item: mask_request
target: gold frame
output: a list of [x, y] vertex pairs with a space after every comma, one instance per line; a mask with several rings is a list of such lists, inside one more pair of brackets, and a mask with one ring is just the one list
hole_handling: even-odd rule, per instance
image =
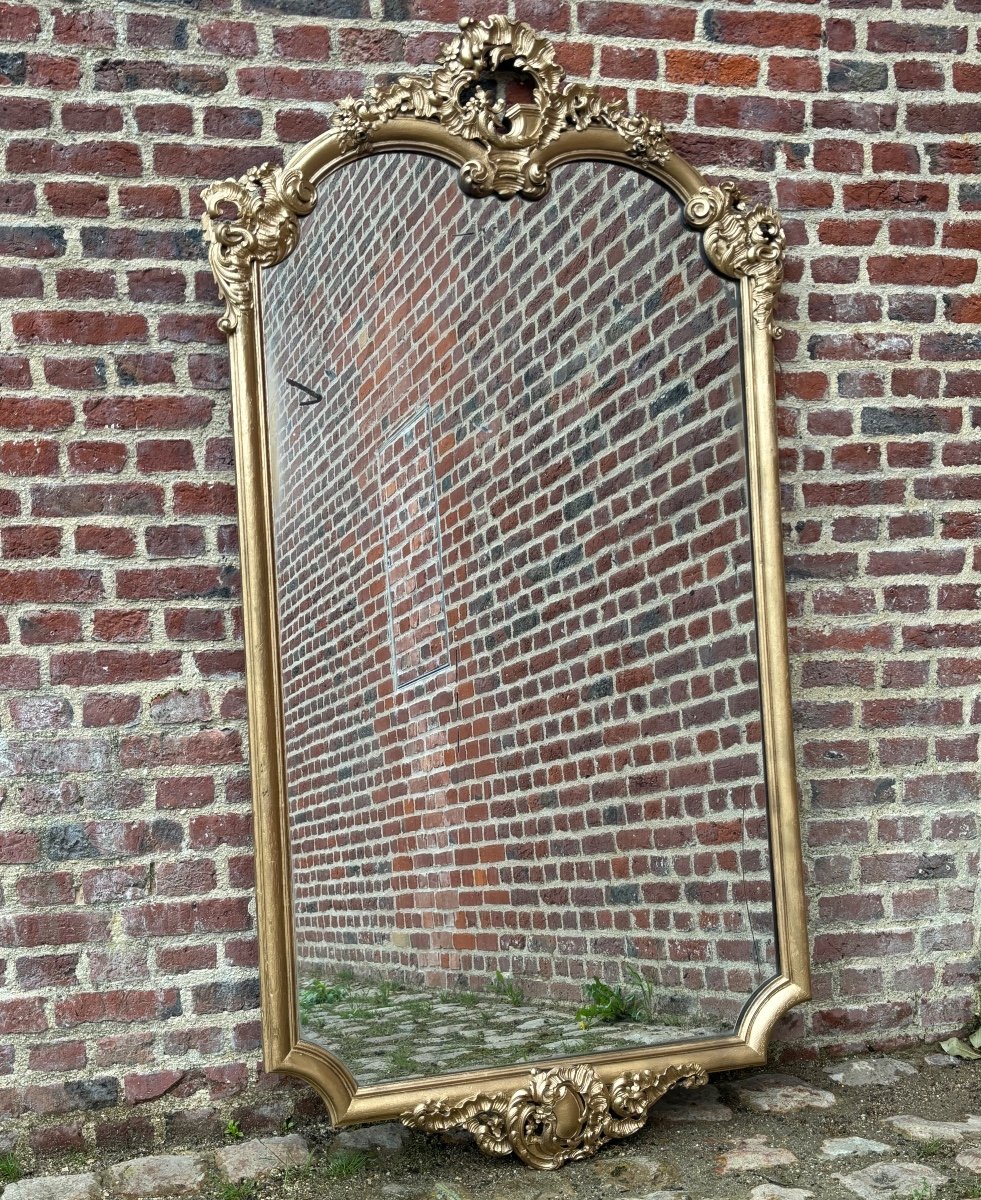
[[[204, 192], [210, 263], [227, 306], [219, 326], [229, 334], [248, 677], [248, 707], [255, 828], [263, 1042], [266, 1069], [298, 1076], [319, 1091], [336, 1126], [393, 1119], [428, 1130], [468, 1127], [489, 1154], [516, 1152], [533, 1167], [551, 1167], [593, 1153], [605, 1141], [640, 1129], [653, 1102], [671, 1085], [703, 1082], [707, 1072], [761, 1064], [773, 1024], [790, 1007], [809, 998], [809, 964], [791, 720], [775, 410], [773, 307], [782, 275], [784, 236], [778, 218], [769, 206], [750, 207], [731, 182], [713, 186], [672, 151], [662, 125], [605, 101], [592, 86], [566, 83], [550, 43], [525, 25], [498, 15], [480, 23], [462, 20], [460, 35], [443, 49], [432, 77], [408, 77], [337, 106], [330, 129], [298, 152], [283, 169], [264, 164], [240, 179], [215, 183]], [[740, 284], [742, 362], [766, 776], [768, 791], [778, 973], [749, 997], [734, 1034], [591, 1055], [584, 1064], [563, 1060], [535, 1073], [524, 1065], [360, 1087], [342, 1062], [318, 1046], [300, 1041], [293, 936], [272, 522], [272, 493], [265, 411], [260, 269], [283, 260], [298, 244], [299, 218], [313, 210], [319, 181], [364, 155], [416, 151], [459, 166], [461, 185], [469, 194], [537, 199], [546, 193], [552, 170], [565, 163], [590, 159], [630, 167], [662, 183], [684, 203], [688, 224], [703, 231], [704, 252], [720, 271]], [[466, 100], [460, 94], [481, 78], [519, 70], [534, 81], [533, 102], [505, 106], [478, 86]]]

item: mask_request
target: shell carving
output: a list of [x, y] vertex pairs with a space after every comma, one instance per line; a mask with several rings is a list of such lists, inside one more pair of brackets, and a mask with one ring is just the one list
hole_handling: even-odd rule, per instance
[[[626, 113], [622, 103], [604, 103], [597, 89], [583, 84], [566, 84], [564, 70], [556, 63], [553, 45], [527, 25], [498, 15], [479, 23], [469, 19], [461, 20], [461, 34], [442, 49], [433, 77], [403, 76], [387, 89], [370, 89], [364, 98], [342, 101], [332, 121], [343, 136], [346, 149], [366, 142], [371, 131], [395, 117], [413, 117], [437, 121], [451, 133], [478, 144], [482, 151], [460, 169], [463, 186], [472, 194], [540, 198], [548, 189], [548, 177], [535, 155], [566, 131], [602, 124], [617, 131], [629, 142], [631, 154], [654, 162], [663, 161], [671, 151], [662, 123]], [[509, 103], [502, 93], [508, 76], [521, 75], [533, 83], [532, 103]]]
[[705, 1070], [694, 1063], [666, 1068], [663, 1072], [642, 1071], [624, 1074], [607, 1087], [588, 1064], [532, 1071], [528, 1086], [512, 1093], [479, 1094], [454, 1105], [442, 1100], [426, 1102], [401, 1116], [406, 1126], [432, 1133], [460, 1127], [471, 1133], [484, 1153], [496, 1157], [514, 1153], [533, 1169], [548, 1170], [593, 1156], [607, 1142], [633, 1135], [645, 1124], [653, 1106], [670, 1088], [699, 1086], [708, 1080]]

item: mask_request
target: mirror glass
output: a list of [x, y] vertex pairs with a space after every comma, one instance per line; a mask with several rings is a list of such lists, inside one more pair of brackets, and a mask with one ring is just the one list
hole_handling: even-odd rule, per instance
[[578, 163], [560, 168], [544, 201], [473, 199], [461, 193], [456, 168], [420, 155], [365, 158], [327, 177], [293, 255], [262, 275], [300, 1035], [337, 1055], [361, 1085], [730, 1034], [747, 999], [775, 970], [739, 347], [738, 287], [709, 267], [675, 197], [649, 178], [610, 164]]

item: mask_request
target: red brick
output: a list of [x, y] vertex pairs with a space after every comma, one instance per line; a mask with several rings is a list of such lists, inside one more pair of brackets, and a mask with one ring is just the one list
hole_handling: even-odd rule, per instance
[[194, 470], [195, 462], [192, 443], [184, 439], [150, 439], [137, 442], [137, 469], [142, 472], [156, 472]]
[[[82, 635], [81, 620], [76, 612], [36, 612], [20, 619], [20, 633], [22, 645], [40, 645], [72, 642], [80, 640]], [[101, 586], [101, 576], [97, 573], [92, 574]], [[91, 597], [96, 600], [101, 595], [101, 591]]]
[[54, 38], [57, 43], [84, 46], [111, 47], [116, 44], [115, 27], [111, 11], [97, 11], [83, 12], [67, 10], [56, 10], [54, 16]]
[[[769, 48], [781, 46], [792, 48], [815, 50], [821, 45], [822, 19], [813, 14], [765, 12], [758, 10], [743, 12], [719, 8], [707, 10], [704, 17], [706, 33], [712, 41]], [[599, 33], [607, 32], [598, 28]]]
[[125, 341], [145, 341], [147, 336], [147, 321], [139, 314], [113, 316], [102, 313], [40, 311], [38, 312], [15, 313], [12, 318], [15, 337], [21, 343], [101, 345]]
[[799, 94], [803, 92], [816, 92], [821, 90], [822, 82], [820, 64], [812, 58], [796, 56], [788, 57], [773, 55], [769, 59], [767, 78], [767, 86], [773, 90], [793, 92]]
[[125, 528], [109, 528], [98, 526], [79, 526], [75, 533], [75, 549], [80, 553], [92, 553], [114, 558], [129, 557], [133, 554], [136, 543], [133, 532]]
[[144, 610], [99, 610], [94, 613], [93, 624], [93, 633], [96, 640], [116, 642], [136, 642], [149, 640], [151, 628], [149, 611]]
[[869, 21], [867, 47], [873, 51], [899, 54], [920, 53], [936, 54], [963, 53], [967, 46], [967, 30], [966, 26], [910, 23], [891, 21]]
[[845, 184], [843, 191], [845, 208], [855, 210], [867, 209], [884, 211], [908, 208], [923, 210], [945, 210], [948, 203], [948, 187], [944, 184], [934, 184], [917, 181], [893, 180], [877, 180], [869, 183]]
[[0, 1035], [31, 1034], [45, 1032], [48, 1028], [48, 1022], [44, 1010], [44, 1002], [40, 997], [30, 998], [25, 997], [8, 1000], [0, 1000]]
[[719, 97], [704, 95], [695, 98], [695, 120], [700, 125], [728, 127], [755, 131], [776, 132], [800, 132], [803, 128], [805, 111], [803, 102], [796, 100], [780, 100], [763, 97]]
[[0, 570], [0, 601], [8, 603], [35, 602], [50, 603], [81, 602], [100, 599], [104, 593], [100, 572], [65, 568], [51, 568], [32, 570]]
[[128, 457], [128, 451], [124, 444], [114, 442], [83, 441], [70, 443], [67, 449], [68, 466], [75, 472], [82, 473], [119, 473], [125, 467]]
[[62, 532], [60, 528], [51, 526], [15, 526], [9, 525], [0, 530], [0, 543], [4, 557], [8, 559], [27, 559], [59, 556], [61, 551], [61, 542]]
[[871, 256], [868, 266], [870, 281], [874, 283], [900, 283], [910, 286], [956, 286], [973, 282], [977, 273], [977, 262], [969, 258], [959, 258], [947, 255], [906, 255], [901, 256]]
[[[211, 421], [214, 403], [210, 397], [168, 395], [154, 397], [131, 396], [97, 397], [85, 401], [83, 408], [86, 424], [94, 428], [145, 429], [168, 429], [185, 430], [206, 425]], [[168, 382], [164, 379], [152, 378], [147, 382]], [[153, 368], [155, 376], [161, 373], [158, 366]]]
[[295, 61], [325, 62], [329, 59], [331, 51], [331, 36], [328, 26], [305, 23], [288, 27], [279, 27], [273, 31], [273, 51], [279, 57]]
[[40, 31], [40, 20], [37, 9], [29, 5], [13, 3], [0, 4], [0, 27], [2, 40], [12, 42], [28, 42], [35, 41]]
[[[364, 92], [364, 78], [360, 73], [319, 68], [297, 68], [278, 66], [274, 67], [242, 67], [236, 73], [240, 95], [263, 99], [283, 99], [293, 101], [335, 101]], [[204, 169], [203, 158], [199, 165], [203, 177], [212, 178]], [[203, 157], [215, 150], [202, 148]], [[177, 159], [172, 164], [177, 174]]]
[[246, 58], [255, 55], [257, 48], [257, 39], [254, 26], [247, 22], [219, 19], [199, 25], [197, 31], [202, 47], [207, 51], [223, 55]]

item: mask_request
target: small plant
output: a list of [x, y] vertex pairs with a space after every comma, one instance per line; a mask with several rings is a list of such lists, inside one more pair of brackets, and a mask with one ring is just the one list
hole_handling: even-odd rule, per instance
[[226, 1138], [235, 1141], [240, 1140], [245, 1136], [237, 1121], [231, 1118], [226, 1124], [224, 1132]]
[[325, 1164], [324, 1172], [329, 1179], [337, 1180], [351, 1178], [360, 1174], [369, 1161], [369, 1157], [365, 1152], [358, 1150], [342, 1150], [337, 1151], [329, 1156]]
[[923, 1141], [917, 1148], [919, 1157], [924, 1158], [933, 1158], [945, 1152], [946, 1146], [943, 1140], [936, 1138]]
[[909, 1193], [909, 1200], [931, 1200], [935, 1195], [935, 1189], [928, 1182], [923, 1182], [911, 1193]]
[[347, 998], [350, 990], [347, 982], [342, 983], [336, 982], [330, 986], [321, 980], [313, 980], [301, 989], [299, 999], [299, 1004], [302, 1014], [307, 1015], [316, 1007], [335, 1004]]
[[638, 1010], [648, 1022], [654, 1022], [657, 1018], [654, 981], [645, 977], [638, 969], [626, 963], [624, 968], [628, 977], [636, 985], [637, 993], [630, 993], [635, 999]]
[[496, 994], [515, 1006], [521, 1005], [524, 1001], [524, 994], [522, 989], [513, 979], [509, 979], [498, 969], [491, 984], [491, 990]]
[[375, 1004], [380, 1006], [388, 1003], [392, 996], [398, 989], [395, 983], [391, 981], [382, 981], [375, 986], [372, 998]]
[[952, 1057], [968, 1060], [981, 1060], [981, 1024], [967, 1038], [953, 1037], [940, 1043], [940, 1049]]
[[16, 1182], [22, 1178], [23, 1174], [23, 1169], [15, 1153], [5, 1153], [0, 1155], [0, 1183], [7, 1184]]
[[257, 1194], [255, 1181], [242, 1181], [240, 1182], [225, 1182], [219, 1185], [218, 1200], [255, 1200]]
[[591, 982], [584, 985], [584, 992], [590, 1003], [578, 1009], [575, 1016], [581, 1028], [585, 1029], [595, 1022], [615, 1023], [621, 1021], [635, 1021], [641, 1019], [641, 1000], [634, 994], [625, 994], [620, 987], [612, 987], [595, 977]]
[[413, 1058], [410, 1050], [404, 1046], [397, 1046], [390, 1056], [389, 1061], [389, 1068], [394, 1075], [398, 1076], [415, 1073], [418, 1069], [418, 1065]]
[[316, 1169], [315, 1159], [313, 1153], [308, 1153], [306, 1160], [301, 1164], [287, 1167], [283, 1173], [282, 1178], [283, 1185], [297, 1185], [312, 1178]]

